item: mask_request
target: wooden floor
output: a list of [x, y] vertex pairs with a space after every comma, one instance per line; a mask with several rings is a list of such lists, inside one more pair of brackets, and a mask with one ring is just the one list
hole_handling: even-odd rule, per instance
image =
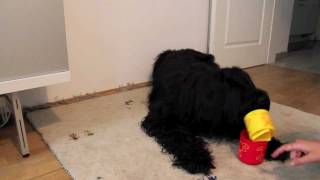
[[315, 114], [320, 116], [320, 74], [314, 74], [296, 70], [288, 69], [283, 68], [270, 65], [265, 65], [247, 69], [246, 70], [251, 76], [257, 87], [259, 87], [265, 90], [270, 94], [271, 100], [278, 103], [296, 108], [306, 112]]
[[24, 158], [19, 154], [18, 147], [18, 143], [16, 139], [16, 130], [13, 122], [7, 127], [0, 130], [0, 180], [22, 180], [26, 179], [45, 180], [66, 180], [71, 178], [66, 172], [60, 164], [52, 152], [49, 150], [47, 145], [43, 142], [39, 134], [29, 125], [27, 125], [27, 134], [31, 153], [29, 157]]
[[[48, 148], [46, 144], [42, 140], [39, 134], [33, 130], [29, 125], [28, 128], [28, 137], [31, 153], [30, 157], [26, 158], [22, 158], [19, 153], [17, 146], [15, 128], [13, 124], [0, 130], [0, 179], [18, 179], [16, 180], [30, 179], [57, 180], [72, 179], [64, 170], [59, 163], [52, 152]], [[272, 101], [299, 109], [303, 111], [320, 115], [320, 75], [314, 74], [267, 65], [246, 69], [252, 77], [257, 86], [268, 91]]]

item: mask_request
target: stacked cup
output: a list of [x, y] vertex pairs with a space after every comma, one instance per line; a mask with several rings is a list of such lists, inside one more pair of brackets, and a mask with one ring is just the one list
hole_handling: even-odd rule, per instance
[[248, 113], [244, 118], [245, 126], [246, 124], [246, 129], [241, 132], [240, 137], [240, 141], [238, 151], [238, 158], [244, 163], [252, 165], [256, 165], [262, 163], [264, 159], [268, 143], [272, 138], [274, 134], [275, 130], [274, 126], [273, 126], [271, 118], [268, 111], [264, 109], [258, 109]]

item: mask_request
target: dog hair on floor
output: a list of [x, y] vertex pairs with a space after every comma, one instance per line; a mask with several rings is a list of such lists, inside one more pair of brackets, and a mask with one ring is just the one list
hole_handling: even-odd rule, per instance
[[[149, 98], [149, 112], [141, 124], [141, 126], [145, 133], [156, 140], [162, 147], [162, 151], [172, 156], [173, 165], [183, 169], [192, 174], [199, 173], [208, 175], [215, 168], [213, 159], [207, 147], [207, 143], [203, 138], [219, 140], [238, 141], [241, 130], [245, 129], [243, 118], [249, 112], [256, 109], [264, 109], [269, 110], [270, 106], [270, 100], [266, 92], [256, 87], [247, 73], [239, 68], [235, 67], [229, 68], [221, 68], [214, 62], [214, 58], [211, 54], [206, 54], [189, 49], [181, 50], [168, 50], [162, 53], [157, 57], [152, 74], [152, 88]], [[268, 145], [266, 156], [266, 160], [279, 160], [284, 161], [289, 157], [287, 152], [276, 159], [272, 159], [271, 154], [274, 150], [282, 144], [279, 140], [273, 138]]]

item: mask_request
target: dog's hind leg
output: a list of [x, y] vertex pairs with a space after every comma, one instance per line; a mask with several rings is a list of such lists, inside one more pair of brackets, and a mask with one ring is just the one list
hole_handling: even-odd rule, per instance
[[275, 138], [271, 138], [273, 139], [268, 143], [268, 145], [266, 153], [266, 159], [270, 161], [273, 160], [280, 161], [284, 162], [285, 160], [289, 159], [289, 154], [290, 153], [286, 152], [282, 154], [276, 158], [272, 158], [271, 155], [274, 151], [282, 145], [284, 144], [279, 140]]
[[142, 127], [148, 135], [154, 137], [158, 143], [163, 147], [163, 151], [171, 155], [173, 163], [173, 165], [183, 169], [192, 174], [200, 173], [208, 175], [214, 167], [213, 164], [213, 160], [207, 147], [207, 143], [200, 137], [197, 137], [184, 130], [183, 128], [170, 125], [165, 123], [160, 120], [151, 119], [150, 113], [142, 123]]

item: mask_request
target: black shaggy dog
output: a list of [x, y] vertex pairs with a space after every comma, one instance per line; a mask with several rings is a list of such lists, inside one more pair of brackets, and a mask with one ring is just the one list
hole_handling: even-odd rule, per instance
[[[169, 50], [164, 52], [159, 55], [155, 63], [152, 76], [152, 90], [149, 96], [149, 113], [145, 118], [141, 125], [145, 132], [152, 137], [163, 147], [163, 151], [172, 155], [173, 165], [184, 169], [190, 173], [198, 173], [209, 174], [214, 167], [213, 159], [207, 147], [207, 143], [203, 138], [213, 138], [219, 140], [239, 140], [240, 131], [245, 128], [243, 118], [249, 112], [256, 109], [264, 109], [269, 110], [270, 104], [270, 99], [265, 91], [256, 88], [248, 74], [239, 68], [220, 68], [214, 61], [214, 57], [208, 54], [204, 54], [190, 49], [182, 50]], [[274, 138], [269, 143], [266, 158], [269, 160], [273, 160], [270, 155], [278, 147], [283, 143]], [[288, 154], [285, 154], [274, 160], [284, 160], [288, 158]]]

